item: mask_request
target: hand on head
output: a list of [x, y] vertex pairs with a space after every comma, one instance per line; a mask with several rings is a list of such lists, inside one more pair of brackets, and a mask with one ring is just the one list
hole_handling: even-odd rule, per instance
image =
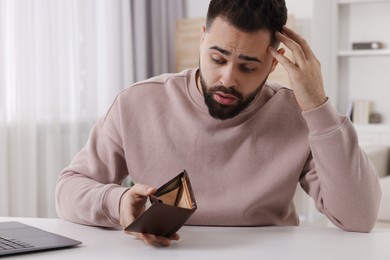
[[276, 39], [282, 43], [291, 50], [294, 60], [293, 62], [270, 46], [269, 48], [270, 52], [277, 61], [285, 68], [288, 73], [291, 84], [297, 101], [302, 110], [305, 111], [313, 109], [325, 103], [326, 97], [324, 89], [320, 63], [305, 39], [292, 30], [284, 26], [282, 33], [278, 32], [276, 34]]

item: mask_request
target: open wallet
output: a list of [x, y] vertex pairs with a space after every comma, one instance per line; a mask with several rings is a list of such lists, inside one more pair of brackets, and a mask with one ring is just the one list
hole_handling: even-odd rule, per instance
[[124, 229], [127, 231], [151, 234], [158, 236], [162, 236], [169, 237], [178, 231], [195, 211], [197, 206], [190, 182], [188, 174], [185, 170], [159, 188], [157, 190], [155, 194], [148, 196], [152, 205], [140, 215], [128, 226]]

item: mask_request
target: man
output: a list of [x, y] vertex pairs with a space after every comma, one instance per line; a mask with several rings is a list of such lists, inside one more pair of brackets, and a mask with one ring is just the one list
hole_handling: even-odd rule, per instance
[[[366, 232], [370, 231], [375, 223], [381, 194], [377, 174], [359, 146], [355, 131], [350, 121], [336, 112], [325, 96], [319, 62], [304, 39], [286, 27], [287, 12], [284, 0], [261, 1], [211, 0], [200, 44], [200, 69], [192, 69], [176, 74], [166, 74], [136, 84], [120, 93], [106, 115], [94, 126], [87, 144], [60, 176], [56, 192], [57, 212], [63, 218], [87, 225], [120, 226], [125, 227], [144, 211], [146, 199], [160, 186], [185, 168], [189, 174], [199, 208], [186, 224], [233, 226], [299, 225], [293, 199], [297, 183], [314, 199], [317, 209], [324, 214], [337, 226], [344, 230]], [[287, 70], [293, 90], [266, 82], [268, 76], [279, 62]], [[169, 238], [132, 233], [149, 244], [169, 245], [171, 241], [179, 239], [178, 233]], [[295, 63], [284, 56], [284, 49], [277, 49], [280, 41], [292, 51]], [[130, 189], [119, 186], [128, 174], [136, 184]]]

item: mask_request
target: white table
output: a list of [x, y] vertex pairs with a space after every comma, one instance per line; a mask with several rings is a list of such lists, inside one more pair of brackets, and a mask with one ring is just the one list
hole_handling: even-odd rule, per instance
[[58, 219], [18, 218], [0, 217], [0, 221], [19, 221], [52, 232], [73, 238], [84, 242], [81, 246], [74, 248], [15, 256], [9, 258], [26, 259], [54, 259], [58, 260], [65, 259], [100, 259], [104, 260], [129, 259], [170, 259], [237, 259], [292, 260], [296, 259], [303, 260], [307, 259], [314, 260], [326, 259], [357, 260], [390, 260], [390, 229], [382, 228], [375, 229], [370, 233], [361, 233], [345, 232], [336, 228], [322, 227], [269, 227], [247, 228], [207, 227], [184, 227], [180, 230], [181, 240], [174, 243], [168, 248], [149, 246], [131, 236], [123, 234], [121, 230], [115, 230], [79, 225]]

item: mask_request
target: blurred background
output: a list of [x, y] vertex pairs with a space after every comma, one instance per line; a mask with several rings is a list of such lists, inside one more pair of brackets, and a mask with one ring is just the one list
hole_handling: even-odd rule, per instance
[[[7, 0], [0, 0], [0, 216], [55, 217], [54, 194], [55, 184], [59, 174], [86, 142], [91, 127], [98, 118], [103, 116], [119, 91], [137, 81], [166, 72], [174, 72], [197, 65], [200, 27], [204, 22], [209, 0]], [[377, 29], [367, 35], [369, 30], [362, 31], [360, 18], [367, 8], [376, 15], [370, 26], [375, 28], [375, 24], [390, 23], [388, 16], [390, 6], [389, 1], [354, 0], [286, 0], [289, 11], [289, 25], [305, 37], [312, 46], [322, 63], [326, 90], [332, 102], [343, 113], [354, 110], [358, 114], [357, 100], [365, 102], [359, 113], [366, 117], [366, 124], [357, 126], [362, 134], [362, 142], [369, 146], [390, 146], [389, 115], [388, 88], [384, 89], [383, 85], [390, 87], [387, 71], [390, 66], [387, 47], [390, 36]], [[315, 211], [313, 204], [298, 189], [296, 201], [303, 222], [314, 222], [321, 218]], [[355, 53], [351, 47], [352, 41], [378, 41], [384, 44], [379, 53], [372, 54], [371, 50]], [[289, 85], [288, 78], [283, 69], [279, 66], [269, 79]], [[376, 83], [356, 77], [364, 72], [381, 83]], [[378, 120], [374, 127], [369, 120], [374, 114]], [[375, 110], [366, 110], [374, 105]], [[383, 161], [388, 162], [388, 154]], [[379, 84], [382, 88], [375, 90]]]

